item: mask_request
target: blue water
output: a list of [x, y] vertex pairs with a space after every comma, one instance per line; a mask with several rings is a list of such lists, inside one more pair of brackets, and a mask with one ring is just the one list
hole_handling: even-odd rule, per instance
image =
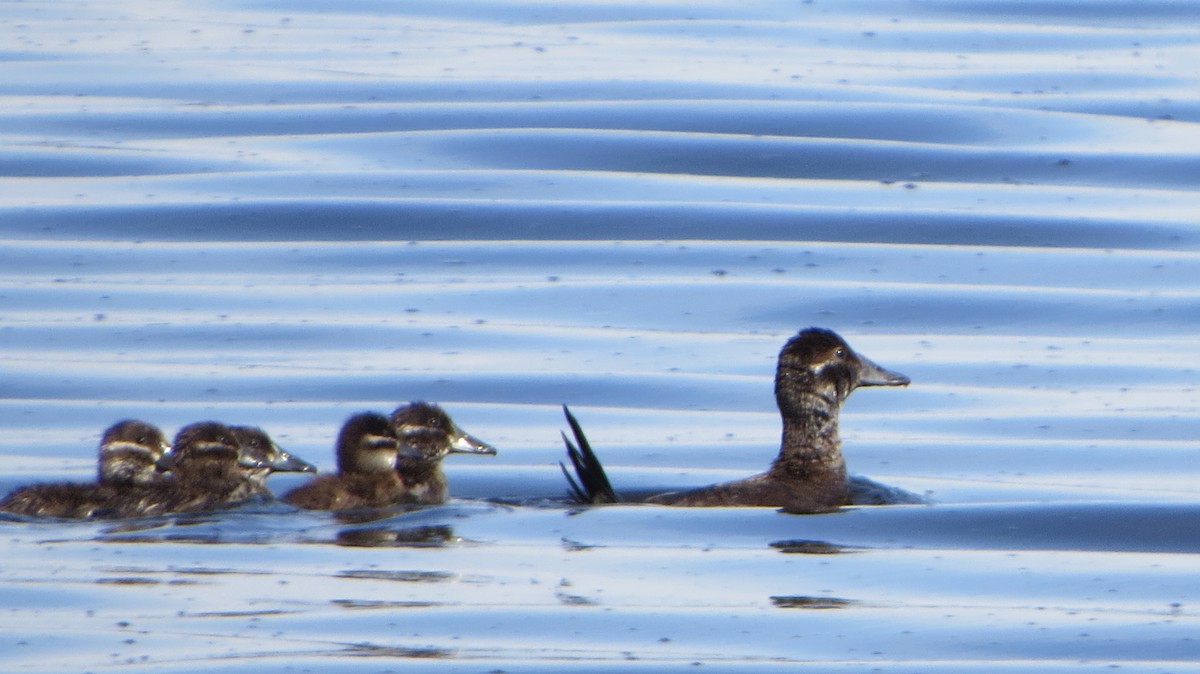
[[[91, 478], [99, 431], [130, 415], [173, 430], [200, 418], [261, 425], [289, 450], [330, 471], [336, 430], [349, 414], [420, 398], [440, 402], [465, 429], [500, 448], [498, 457], [451, 457], [452, 504], [363, 520], [274, 506], [128, 522], [0, 522], [0, 669], [7, 671], [590, 671], [1175, 672], [1200, 670], [1198, 591], [1200, 384], [1200, 86], [1196, 3], [575, 2], [269, 3], [240, 0], [72, 5], [32, 0], [0, 12], [0, 315], [0, 492], [37, 480]], [[671, 489], [745, 476], [766, 467], [780, 440], [770, 381], [780, 345], [809, 324], [833, 328], [870, 359], [913, 378], [910, 388], [859, 390], [845, 406], [841, 428], [850, 472], [923, 496], [927, 503], [791, 517], [770, 509], [570, 508], [563, 504], [561, 403], [577, 413], [620, 490]], [[278, 492], [305, 478], [273, 477]]]

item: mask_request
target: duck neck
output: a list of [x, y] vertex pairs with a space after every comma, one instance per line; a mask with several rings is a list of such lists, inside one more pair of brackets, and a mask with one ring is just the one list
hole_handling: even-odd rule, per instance
[[840, 404], [838, 400], [813, 391], [803, 391], [782, 397], [778, 401], [783, 423], [781, 450], [774, 464], [779, 467], [785, 464], [794, 466], [798, 464], [814, 467], [819, 466], [826, 469], [844, 471], [844, 460], [842, 456], [838, 425]]
[[422, 504], [439, 504], [445, 502], [449, 496], [448, 482], [441, 468], [441, 460], [417, 459], [398, 457], [396, 465], [396, 471], [407, 492], [409, 497]]
[[412, 486], [442, 479], [441, 460], [431, 460], [423, 458], [412, 458], [400, 456], [396, 461], [396, 471], [407, 486]]

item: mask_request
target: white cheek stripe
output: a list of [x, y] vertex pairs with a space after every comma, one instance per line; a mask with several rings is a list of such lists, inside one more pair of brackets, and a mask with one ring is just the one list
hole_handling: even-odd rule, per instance
[[427, 427], [415, 424], [404, 424], [395, 429], [397, 435], [406, 436], [412, 435], [423, 431]]
[[139, 453], [154, 456], [155, 451], [143, 445], [126, 441], [117, 441], [102, 445], [100, 448], [101, 453], [127, 452], [134, 453]]

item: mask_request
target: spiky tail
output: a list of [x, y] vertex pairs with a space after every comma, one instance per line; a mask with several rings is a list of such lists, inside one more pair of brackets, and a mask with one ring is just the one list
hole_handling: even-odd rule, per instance
[[593, 451], [580, 425], [565, 404], [563, 410], [575, 440], [574, 444], [563, 432], [562, 435], [569, 458], [574, 467], [575, 478], [561, 461], [560, 466], [569, 484], [570, 489], [569, 494], [577, 503], [590, 504], [617, 503], [618, 499], [599, 460]]

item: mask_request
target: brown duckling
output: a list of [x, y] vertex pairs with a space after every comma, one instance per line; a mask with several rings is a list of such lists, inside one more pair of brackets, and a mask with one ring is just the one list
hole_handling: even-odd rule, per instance
[[341, 510], [389, 506], [412, 501], [396, 469], [398, 442], [388, 417], [374, 412], [363, 412], [352, 416], [343, 424], [335, 446], [338, 473], [320, 476], [288, 492], [281, 500], [299, 507], [317, 510]]
[[117, 422], [104, 431], [98, 450], [97, 483], [65, 482], [38, 484], [16, 489], [0, 501], [0, 510], [23, 515], [47, 517], [82, 518], [111, 515], [111, 504], [122, 494], [148, 485], [159, 484], [167, 479], [157, 463], [171, 450], [162, 431], [155, 426], [144, 421], [127, 419]]
[[252, 500], [273, 498], [265, 483], [265, 476], [275, 471], [316, 472], [314, 466], [282, 450], [260, 428], [232, 427], [213, 421], [192, 423], [176, 433], [171, 452], [160, 463], [160, 468], [170, 471], [172, 480], [127, 492], [113, 505], [118, 515], [125, 517], [208, 510]]

